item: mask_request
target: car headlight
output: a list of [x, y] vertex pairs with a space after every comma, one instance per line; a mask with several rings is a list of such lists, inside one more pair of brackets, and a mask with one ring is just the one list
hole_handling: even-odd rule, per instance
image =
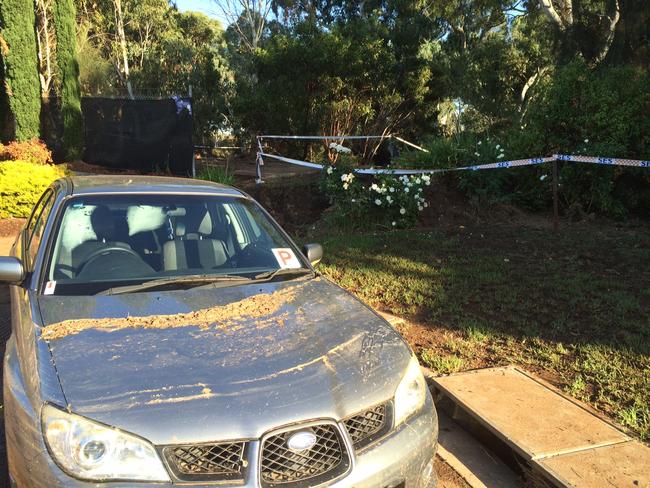
[[77, 478], [88, 480], [171, 481], [168, 474], [153, 446], [146, 441], [135, 436], [94, 422], [80, 416], [63, 411], [47, 404], [42, 408], [42, 422], [44, 436], [51, 455], [60, 467], [69, 474]]
[[405, 373], [395, 393], [395, 425], [397, 426], [406, 420], [422, 408], [425, 402], [426, 398], [427, 385], [416, 358], [412, 357]]

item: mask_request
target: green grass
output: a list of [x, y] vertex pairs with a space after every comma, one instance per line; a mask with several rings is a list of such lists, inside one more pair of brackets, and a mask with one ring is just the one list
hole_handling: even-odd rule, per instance
[[422, 363], [440, 374], [450, 374], [461, 370], [463, 365], [463, 360], [461, 357], [452, 355], [448, 356], [442, 356], [435, 351], [427, 349], [421, 352], [420, 357]]
[[441, 373], [473, 368], [514, 363], [538, 373], [578, 399], [589, 402], [639, 434], [642, 439], [650, 438], [650, 240], [650, 228], [579, 226], [566, 228], [557, 236], [547, 230], [513, 226], [468, 228], [446, 233], [423, 230], [400, 231], [306, 237], [311, 241], [321, 240], [325, 248], [325, 259], [319, 268], [322, 272], [375, 307], [408, 317], [420, 327], [403, 331], [425, 364]]
[[199, 179], [232, 186], [235, 181], [235, 176], [233, 171], [226, 167], [220, 166], [206, 166], [202, 171], [197, 174], [197, 179]]

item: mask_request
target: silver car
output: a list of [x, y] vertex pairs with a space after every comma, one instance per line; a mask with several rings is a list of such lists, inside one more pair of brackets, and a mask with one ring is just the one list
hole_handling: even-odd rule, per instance
[[131, 176], [125, 177], [76, 177], [58, 180], [44, 193], [12, 249], [12, 257], [0, 257], [0, 281], [11, 284], [12, 330], [4, 359], [4, 409], [10, 484], [20, 487], [88, 487], [110, 482], [110, 487], [226, 486], [302, 488], [307, 486], [428, 488], [436, 485], [433, 460], [437, 444], [437, 415], [419, 365], [408, 345], [390, 325], [353, 296], [317, 274], [312, 267], [322, 256], [322, 248], [314, 243], [299, 250], [289, 237], [253, 199], [235, 188], [193, 180]]

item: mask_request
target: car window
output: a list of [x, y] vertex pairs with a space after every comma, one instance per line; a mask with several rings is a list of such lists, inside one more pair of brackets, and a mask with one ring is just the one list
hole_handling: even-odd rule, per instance
[[[217, 275], [224, 274], [250, 277], [285, 267], [309, 267], [301, 254], [255, 202], [245, 198], [219, 196], [130, 194], [126, 195], [96, 195], [72, 197], [65, 203], [46, 273], [48, 286], [42, 287], [55, 294], [92, 294], [106, 289], [168, 277], [191, 275]], [[287, 255], [296, 257], [287, 261]]]
[[42, 237], [46, 222], [52, 209], [54, 202], [54, 192], [48, 189], [41, 198], [34, 210], [28, 224], [28, 235], [26, 243], [29, 266], [31, 267], [36, 256]]

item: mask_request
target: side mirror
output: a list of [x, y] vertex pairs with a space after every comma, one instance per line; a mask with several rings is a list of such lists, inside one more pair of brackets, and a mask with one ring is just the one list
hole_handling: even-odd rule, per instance
[[304, 245], [303, 249], [303, 253], [308, 260], [311, 264], [313, 266], [320, 262], [323, 256], [323, 248], [321, 244], [313, 243]]
[[16, 284], [20, 283], [24, 280], [25, 276], [24, 268], [21, 261], [17, 258], [13, 257], [0, 257], [0, 282], [11, 284]]

